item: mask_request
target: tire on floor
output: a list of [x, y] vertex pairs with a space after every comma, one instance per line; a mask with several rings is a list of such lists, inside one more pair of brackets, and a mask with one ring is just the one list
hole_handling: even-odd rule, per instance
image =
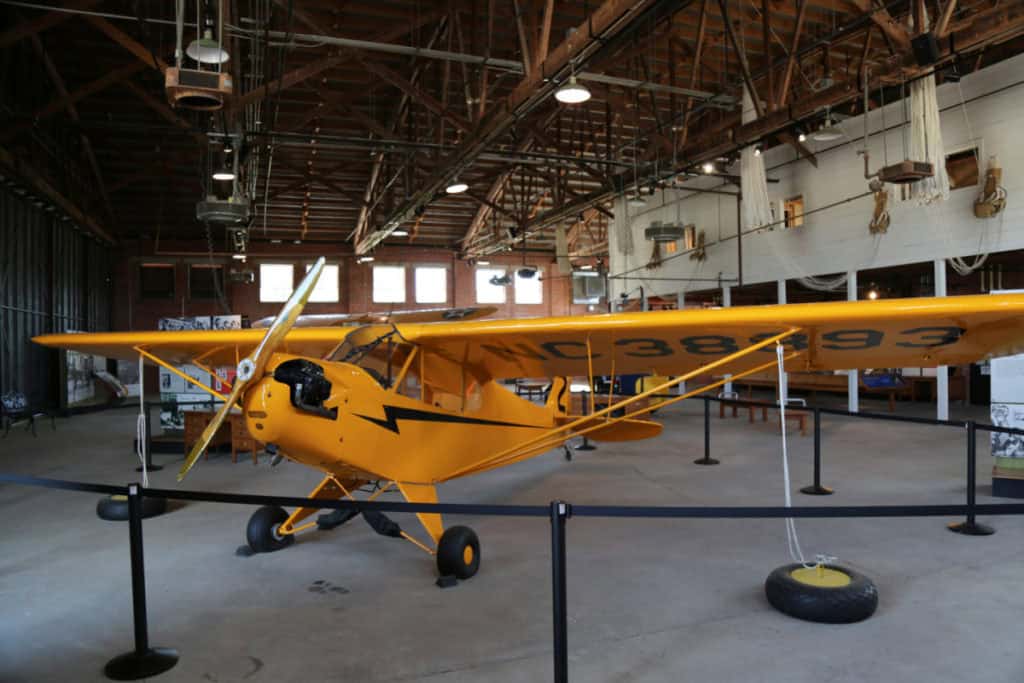
[[785, 614], [803, 620], [821, 623], [854, 623], [867, 619], [876, 611], [878, 603], [877, 587], [869, 578], [843, 565], [823, 565], [824, 573], [819, 573], [817, 569], [804, 569], [803, 565], [796, 563], [778, 568], [770, 574], [765, 583], [766, 596], [771, 605]]
[[[102, 498], [97, 502], [96, 513], [99, 518], [110, 521], [126, 521], [129, 517], [129, 505], [127, 496], [121, 495], [113, 495]], [[144, 496], [141, 500], [142, 519], [152, 517], [165, 513], [167, 509], [167, 499], [163, 498]]]

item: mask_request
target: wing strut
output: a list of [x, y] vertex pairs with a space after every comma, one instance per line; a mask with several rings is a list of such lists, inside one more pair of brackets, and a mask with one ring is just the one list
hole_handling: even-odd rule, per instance
[[190, 383], [223, 400], [227, 400], [227, 395], [217, 391], [183, 372], [140, 347], [136, 346], [133, 350], [139, 354], [180, 377]]
[[[792, 328], [784, 332], [758, 342], [687, 373], [595, 412], [554, 428], [522, 443], [459, 469], [442, 480], [445, 481], [492, 468], [522, 457], [524, 453], [539, 453], [559, 445], [572, 436], [580, 436], [620, 421], [664, 407], [721, 385], [730, 380], [723, 379], [666, 400], [658, 404], [647, 406], [614, 418], [610, 417], [611, 413], [680, 384], [701, 374], [705, 374], [720, 367], [725, 367], [750, 354], [800, 332], [802, 328]], [[730, 381], [770, 368], [777, 363], [773, 360], [753, 368], [734, 374]], [[802, 355], [804, 351], [795, 351], [785, 357], [787, 361]], [[609, 416], [605, 421], [587, 426], [583, 425], [603, 416]]]

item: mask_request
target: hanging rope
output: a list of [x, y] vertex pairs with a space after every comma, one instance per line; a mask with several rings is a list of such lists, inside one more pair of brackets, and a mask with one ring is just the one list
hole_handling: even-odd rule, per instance
[[[763, 155], [757, 154], [753, 145], [741, 150], [741, 179], [743, 228], [750, 229], [771, 224], [773, 220], [770, 209], [765, 168]], [[756, 115], [751, 94], [744, 86], [742, 119], [744, 123], [754, 119]]]
[[138, 371], [139, 377], [139, 398], [140, 412], [137, 418], [136, 443], [136, 453], [141, 462], [142, 472], [142, 482], [144, 487], [149, 487], [146, 457], [147, 451], [147, 441], [146, 437], [147, 429], [147, 418], [145, 409], [144, 372], [144, 365], [143, 358], [140, 354]]

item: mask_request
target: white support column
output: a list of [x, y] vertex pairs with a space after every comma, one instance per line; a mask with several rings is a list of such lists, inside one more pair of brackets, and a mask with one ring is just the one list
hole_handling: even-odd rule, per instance
[[[858, 370], [854, 369], [848, 371], [848, 410], [851, 412], [859, 412], [859, 381]], [[849, 301], [856, 301], [858, 297], [858, 283], [856, 271], [849, 271], [847, 282], [847, 297]]]
[[[725, 309], [731, 307], [731, 285], [722, 285], [722, 305]], [[731, 395], [733, 391], [733, 385], [730, 380], [723, 385], [723, 392], [727, 395]], [[726, 374], [725, 378], [731, 378], [731, 374]]]
[[[948, 373], [947, 366], [938, 366], [936, 370], [936, 418], [940, 420], [949, 420], [949, 406]], [[946, 265], [945, 259], [936, 259], [934, 263], [935, 296], [942, 297], [947, 296]]]
[[[786, 279], [777, 280], [777, 288], [778, 304], [787, 304]], [[779, 401], [788, 398], [788, 377], [787, 373], [783, 372], [780, 379], [779, 394]]]

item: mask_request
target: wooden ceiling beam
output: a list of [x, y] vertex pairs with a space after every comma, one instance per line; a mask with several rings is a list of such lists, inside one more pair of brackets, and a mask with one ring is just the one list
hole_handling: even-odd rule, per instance
[[[80, 132], [83, 149], [105, 209], [107, 213], [107, 218], [111, 220], [115, 218], [104, 178], [97, 161], [90, 138], [85, 133]], [[48, 53], [43, 46], [38, 34], [33, 33], [30, 37], [33, 48], [40, 59], [52, 84], [62, 99], [67, 99], [69, 95], [64, 81]], [[76, 125], [80, 124], [80, 118], [75, 103], [68, 103], [67, 110], [69, 117]]]
[[[280, 77], [235, 98], [229, 104], [230, 109], [238, 110], [256, 101], [307, 80], [341, 63], [359, 58], [360, 54], [357, 50], [345, 48], [331, 52], [326, 56], [306, 64], [285, 74]], [[420, 13], [408, 22], [397, 23], [367, 38], [371, 42], [392, 42], [427, 25], [441, 16], [437, 10]], [[301, 16], [310, 21], [314, 21], [303, 11]], [[313, 23], [317, 30], [327, 35], [317, 24]], [[274, 0], [279, 3], [283, 0]]]
[[899, 52], [907, 52], [910, 48], [910, 38], [907, 29], [900, 23], [884, 8], [876, 9], [873, 0], [846, 0], [863, 14], [869, 15], [871, 19], [881, 30], [883, 34], [892, 42]]
[[106, 19], [92, 15], [86, 15], [85, 19], [111, 39], [132, 53], [143, 63], [163, 73], [167, 71], [168, 65], [160, 57]]
[[[50, 11], [34, 19], [27, 21], [23, 21], [6, 31], [0, 34], [0, 49], [23, 39], [37, 34], [75, 17], [72, 12]], [[100, 0], [72, 0], [62, 3], [63, 8], [69, 10], [83, 10], [88, 9], [98, 4]]]
[[454, 112], [443, 103], [422, 88], [406, 79], [400, 74], [380, 63], [368, 60], [360, 55], [359, 59], [366, 69], [376, 74], [396, 87], [415, 101], [443, 119], [449, 121], [457, 128], [466, 134], [472, 131], [472, 125]]
[[735, 52], [745, 84], [748, 90], [758, 117], [761, 117], [764, 113], [764, 108], [754, 84], [749, 67], [745, 52], [740, 45], [735, 32], [735, 28], [729, 19], [728, 12], [728, 0], [717, 0], [721, 16], [726, 27], [728, 36]]

